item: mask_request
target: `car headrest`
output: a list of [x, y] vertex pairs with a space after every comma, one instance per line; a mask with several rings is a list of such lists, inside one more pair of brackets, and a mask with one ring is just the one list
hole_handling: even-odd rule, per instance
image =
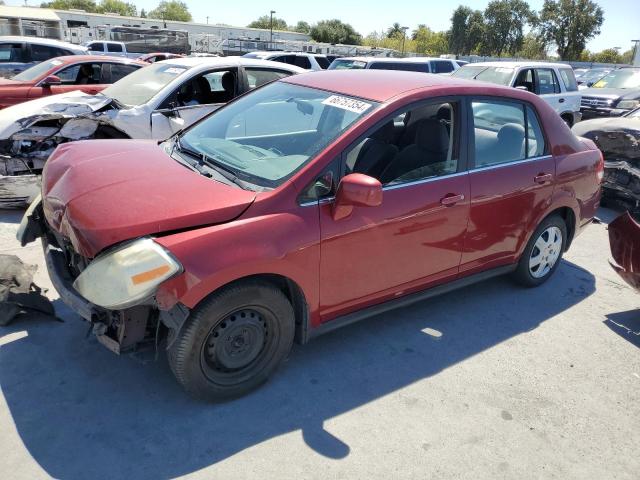
[[232, 92], [234, 91], [235, 83], [235, 77], [233, 73], [231, 72], [227, 72], [222, 76], [221, 80], [221, 84], [223, 88], [226, 92]]
[[376, 132], [371, 135], [371, 137], [386, 143], [391, 143], [393, 140], [395, 130], [394, 129], [394, 125], [393, 121], [389, 121], [389, 122], [380, 127]]
[[452, 117], [452, 112], [451, 105], [447, 103], [440, 106], [436, 114], [436, 118], [439, 120], [443, 120], [450, 121]]
[[508, 160], [515, 160], [523, 153], [524, 147], [525, 131], [523, 126], [513, 123], [509, 123], [502, 126], [499, 130], [497, 135], [499, 148], [501, 149], [504, 155], [506, 155]]
[[445, 125], [437, 119], [429, 118], [420, 121], [417, 127], [415, 142], [419, 147], [434, 153], [443, 153], [448, 151], [449, 145], [449, 136]]

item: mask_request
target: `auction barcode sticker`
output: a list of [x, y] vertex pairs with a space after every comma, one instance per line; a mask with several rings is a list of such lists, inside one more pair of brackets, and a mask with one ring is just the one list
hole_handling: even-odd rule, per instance
[[364, 112], [372, 106], [369, 103], [354, 99], [337, 95], [332, 95], [323, 101], [322, 104], [332, 106], [360, 114]]

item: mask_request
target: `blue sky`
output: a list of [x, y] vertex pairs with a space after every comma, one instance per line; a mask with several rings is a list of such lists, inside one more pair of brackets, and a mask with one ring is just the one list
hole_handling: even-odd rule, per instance
[[[317, 1], [291, 0], [244, 0], [238, 1], [185, 0], [195, 20], [204, 23], [209, 15], [209, 22], [243, 26], [263, 14], [268, 14], [270, 10], [275, 10], [278, 17], [283, 18], [290, 24], [294, 24], [299, 20], [305, 20], [310, 23], [329, 18], [337, 18], [352, 25], [363, 35], [385, 29], [395, 21], [412, 29], [423, 22], [435, 31], [448, 29], [452, 12], [460, 3], [483, 11], [489, 0], [467, 0], [462, 2], [441, 0], [406, 0], [395, 2], [377, 2], [373, 0], [321, 0]], [[601, 30], [601, 34], [589, 43], [588, 47], [592, 52], [612, 47], [621, 47], [623, 51], [631, 47], [630, 39], [640, 39], [640, 0], [597, 0], [605, 14], [605, 20]], [[152, 9], [157, 5], [159, 0], [129, 0], [139, 8]], [[529, 0], [529, 6], [538, 11], [542, 6], [544, 0]], [[13, 0], [5, 2], [12, 5], [24, 5], [23, 1]], [[29, 0], [29, 4], [39, 5], [41, 0]]]

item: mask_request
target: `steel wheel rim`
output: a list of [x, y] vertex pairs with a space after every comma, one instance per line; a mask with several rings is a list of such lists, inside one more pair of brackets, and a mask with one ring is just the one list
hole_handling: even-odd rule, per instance
[[211, 328], [202, 345], [200, 359], [201, 369], [205, 376], [213, 383], [224, 386], [231, 386], [243, 383], [260, 372], [273, 356], [276, 345], [276, 338], [279, 332], [276, 317], [269, 310], [255, 306], [240, 309], [230, 313], [225, 316]]
[[563, 241], [562, 231], [557, 226], [551, 226], [543, 231], [536, 241], [530, 255], [529, 262], [529, 272], [533, 278], [542, 278], [548, 274], [555, 266], [561, 254]]

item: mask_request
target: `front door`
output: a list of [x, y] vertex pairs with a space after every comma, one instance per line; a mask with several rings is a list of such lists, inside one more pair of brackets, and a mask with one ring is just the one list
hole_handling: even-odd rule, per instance
[[378, 207], [355, 207], [349, 217], [336, 220], [332, 216], [332, 201], [320, 202], [321, 246], [320, 290], [322, 322], [351, 311], [397, 297], [457, 276], [469, 213], [469, 190], [468, 175], [459, 154], [462, 109], [459, 101], [424, 104], [411, 110], [406, 117], [410, 119], [405, 127], [412, 137], [409, 143], [401, 149], [393, 134], [393, 118], [355, 145], [344, 157], [346, 171], [366, 174], [379, 179], [383, 185], [383, 204]]
[[516, 101], [488, 98], [470, 101], [473, 125], [470, 147], [471, 168], [469, 174], [471, 204], [468, 230], [460, 269], [461, 273], [483, 270], [513, 262], [515, 254], [526, 240], [531, 221], [545, 211], [552, 196], [555, 180], [555, 162], [552, 156], [547, 154], [547, 149], [536, 113], [530, 105]]

